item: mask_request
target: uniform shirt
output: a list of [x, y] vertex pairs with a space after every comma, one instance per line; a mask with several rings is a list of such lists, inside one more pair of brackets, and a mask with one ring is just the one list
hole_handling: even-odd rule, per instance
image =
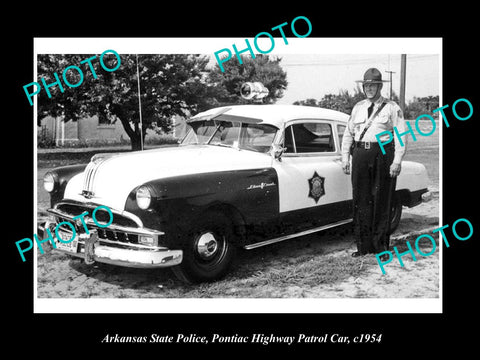
[[[405, 123], [401, 109], [395, 102], [388, 100], [380, 96], [374, 103], [374, 107], [371, 114], [374, 115], [383, 102], [387, 103], [380, 112], [376, 115], [367, 131], [365, 133], [361, 141], [378, 142], [375, 135], [385, 131], [390, 131], [394, 138], [395, 148], [394, 163], [400, 164], [405, 153], [406, 149], [406, 137], [402, 138], [403, 145], [402, 147], [393, 129], [395, 126], [399, 134], [405, 133]], [[368, 109], [371, 104], [370, 100], [366, 99], [357, 103], [353, 108], [344, 133], [342, 143], [342, 161], [348, 162], [350, 153], [350, 147], [353, 141], [359, 141], [360, 136], [364, 129], [368, 119]], [[384, 134], [380, 138], [384, 144], [390, 138], [388, 134]]]

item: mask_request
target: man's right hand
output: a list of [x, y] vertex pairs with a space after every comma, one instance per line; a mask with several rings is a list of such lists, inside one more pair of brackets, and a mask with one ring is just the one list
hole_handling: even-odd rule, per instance
[[350, 175], [350, 163], [348, 162], [342, 162], [342, 168], [344, 173], [348, 175], [349, 173]]

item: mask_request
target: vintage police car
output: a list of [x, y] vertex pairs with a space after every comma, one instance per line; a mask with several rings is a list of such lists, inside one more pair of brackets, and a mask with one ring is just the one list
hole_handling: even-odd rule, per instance
[[[74, 221], [78, 238], [67, 244], [58, 242], [57, 249], [72, 255], [123, 266], [152, 268], [171, 267], [177, 276], [184, 280], [194, 282], [215, 280], [226, 274], [237, 247], [252, 249], [352, 222], [352, 193], [350, 176], [342, 173], [340, 147], [348, 116], [341, 112], [313, 107], [286, 105], [237, 105], [212, 109], [188, 119], [189, 131], [179, 146], [120, 154], [94, 156], [88, 165], [77, 165], [58, 168], [45, 174], [44, 183], [51, 196], [50, 219], [45, 226], [51, 230], [62, 221]], [[403, 205], [411, 207], [420, 203], [428, 182], [425, 166], [404, 160], [397, 184], [392, 229], [398, 225]], [[87, 235], [77, 216], [86, 211], [90, 213], [99, 205], [107, 206], [113, 215], [109, 227], [98, 226], [102, 220], [108, 222], [109, 213], [97, 209], [96, 222], [87, 217], [83, 218], [91, 235]], [[73, 231], [67, 227], [61, 231]]]

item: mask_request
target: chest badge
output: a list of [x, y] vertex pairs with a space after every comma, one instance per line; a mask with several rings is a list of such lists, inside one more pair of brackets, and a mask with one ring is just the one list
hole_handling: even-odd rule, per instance
[[321, 176], [320, 177], [316, 171], [315, 171], [312, 177], [308, 180], [309, 184], [309, 193], [308, 197], [310, 197], [314, 199], [317, 204], [318, 200], [322, 197], [321, 196], [325, 195], [325, 191], [324, 186], [325, 178]]

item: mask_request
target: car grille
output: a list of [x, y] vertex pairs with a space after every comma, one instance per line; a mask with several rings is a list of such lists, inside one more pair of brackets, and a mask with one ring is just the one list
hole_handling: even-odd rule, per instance
[[121, 243], [131, 243], [138, 244], [138, 235], [124, 232], [116, 231], [112, 231], [104, 229], [98, 229], [98, 235], [99, 239], [107, 239], [113, 241], [117, 241]]
[[[85, 212], [87, 212], [91, 215], [95, 207], [93, 206], [86, 206], [82, 204], [65, 203], [61, 203], [54, 207], [58, 210], [70, 215], [77, 216]], [[138, 224], [134, 220], [120, 214], [113, 212], [113, 219], [112, 224], [121, 226], [130, 227], [138, 227]], [[110, 214], [105, 210], [101, 208], [96, 211], [95, 216], [98, 221], [106, 223], [110, 221]]]
[[[99, 238], [99, 240], [109, 240], [121, 244], [139, 244], [139, 235], [137, 234], [111, 229], [114, 225], [122, 227], [134, 228], [139, 228], [139, 224], [131, 218], [118, 213], [113, 212], [113, 222], [107, 227], [103, 228], [96, 225], [90, 220], [86, 226], [88, 230], [96, 230]], [[60, 212], [66, 214], [66, 216], [55, 214], [56, 225], [62, 222], [67, 221], [73, 225], [77, 234], [86, 232], [80, 217], [77, 221], [72, 221], [71, 217], [75, 217], [85, 212], [88, 212], [90, 218], [95, 207], [72, 203], [60, 203], [54, 208]], [[95, 213], [95, 217], [98, 223], [108, 223], [111, 218], [110, 214], [105, 210], [100, 207]], [[67, 226], [63, 226], [64, 230], [67, 232], [72, 230]]]

